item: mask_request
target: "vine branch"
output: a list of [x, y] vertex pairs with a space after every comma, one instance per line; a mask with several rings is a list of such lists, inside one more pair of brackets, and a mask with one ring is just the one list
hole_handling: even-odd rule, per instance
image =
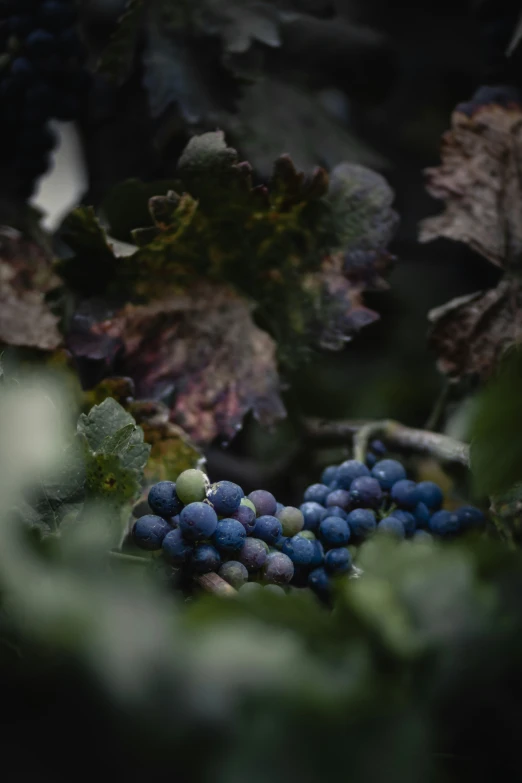
[[351, 421], [331, 422], [314, 419], [305, 421], [305, 430], [308, 437], [314, 440], [326, 443], [341, 443], [352, 442], [354, 447], [354, 458], [364, 462], [369, 443], [372, 439], [377, 437], [381, 438], [389, 445], [396, 448], [428, 454], [442, 461], [449, 461], [469, 467], [469, 445], [443, 434], [421, 429], [411, 428], [393, 420], [371, 421]]

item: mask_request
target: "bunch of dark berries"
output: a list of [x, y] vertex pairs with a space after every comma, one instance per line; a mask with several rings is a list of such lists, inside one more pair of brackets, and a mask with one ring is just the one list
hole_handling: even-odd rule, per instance
[[161, 550], [167, 562], [192, 574], [215, 572], [231, 585], [242, 591], [258, 589], [264, 584], [267, 589], [281, 593], [286, 586], [309, 587], [323, 598], [330, 594], [333, 577], [357, 573], [352, 561], [356, 547], [374, 534], [384, 534], [400, 539], [411, 538], [428, 542], [434, 537], [447, 538], [485, 525], [485, 518], [481, 510], [467, 505], [454, 512], [442, 509], [443, 493], [438, 485], [429, 481], [417, 483], [408, 479], [403, 465], [395, 459], [381, 459], [385, 448], [378, 442], [373, 442], [366, 465], [353, 459], [324, 469], [320, 483], [308, 486], [300, 508], [281, 505], [267, 490], [256, 490], [246, 497], [240, 486], [226, 480], [211, 485], [204, 472], [195, 469], [183, 472], [175, 482], [161, 481], [150, 489], [148, 503], [152, 513], [141, 517], [133, 524], [132, 537], [136, 545], [147, 550]]

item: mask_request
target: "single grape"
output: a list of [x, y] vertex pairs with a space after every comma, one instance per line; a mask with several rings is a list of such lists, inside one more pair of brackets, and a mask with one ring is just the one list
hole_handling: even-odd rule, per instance
[[373, 454], [369, 451], [366, 457], [366, 463], [367, 467], [371, 470], [374, 467], [378, 460], [378, 457]]
[[265, 490], [255, 490], [248, 495], [248, 499], [253, 503], [256, 511], [256, 516], [267, 516], [265, 515], [273, 516], [277, 509], [277, 502], [274, 496], [269, 492]]
[[57, 44], [57, 38], [49, 32], [38, 28], [30, 33], [25, 40], [25, 46], [29, 53], [34, 56], [43, 56], [52, 53]]
[[370, 471], [366, 465], [356, 460], [347, 460], [339, 465], [337, 476], [337, 482], [340, 489], [349, 490], [353, 481], [357, 478], [370, 476]]
[[194, 571], [200, 574], [218, 571], [221, 564], [221, 559], [218, 551], [212, 546], [208, 544], [200, 544], [196, 546], [190, 562]]
[[169, 531], [163, 539], [162, 544], [163, 555], [168, 562], [173, 565], [179, 566], [189, 561], [194, 552], [194, 546], [185, 540], [180, 529], [176, 528]]
[[352, 483], [349, 495], [352, 507], [377, 508], [382, 501], [382, 490], [380, 484], [375, 478], [363, 476], [355, 479]]
[[405, 530], [403, 522], [395, 516], [388, 516], [380, 521], [377, 526], [377, 532], [387, 534], [399, 538], [405, 538]]
[[282, 533], [284, 536], [291, 537], [301, 531], [304, 526], [304, 517], [302, 511], [292, 506], [287, 506], [278, 511], [276, 515], [282, 526]]
[[218, 515], [228, 517], [236, 511], [239, 507], [244, 493], [240, 486], [232, 482], [226, 481], [222, 481], [214, 484], [210, 487], [207, 493], [207, 498], [210, 502]]
[[282, 584], [287, 584], [292, 580], [294, 573], [294, 566], [292, 560], [285, 554], [281, 552], [277, 552], [269, 554], [262, 570], [263, 580], [268, 583], [281, 585]]
[[378, 480], [380, 485], [383, 490], [390, 490], [395, 483], [406, 478], [406, 471], [403, 465], [398, 461], [389, 459], [385, 459], [378, 462], [372, 469], [371, 474], [374, 478]]
[[34, 76], [34, 71], [33, 64], [26, 57], [20, 56], [13, 60], [11, 64], [11, 75], [18, 80], [28, 81], [32, 77]]
[[217, 574], [229, 584], [236, 589], [238, 589], [248, 581], [248, 572], [245, 566], [237, 561], [231, 560], [221, 565], [221, 566]]
[[282, 552], [290, 558], [294, 565], [301, 566], [306, 566], [311, 564], [314, 556], [314, 547], [313, 542], [306, 539], [300, 533], [295, 536], [287, 539], [283, 545]]
[[251, 537], [246, 539], [238, 555], [238, 560], [246, 567], [248, 571], [255, 571], [261, 568], [267, 560], [267, 550], [264, 542], [256, 538]]
[[276, 516], [278, 516], [280, 511], [282, 511], [285, 506], [282, 503], [278, 502], [276, 504]]
[[387, 452], [387, 448], [381, 440], [375, 439], [370, 442], [369, 448], [371, 452], [378, 457], [383, 457]]
[[429, 526], [429, 521], [431, 517], [431, 512], [428, 507], [424, 502], [419, 502], [415, 507], [413, 511], [413, 515], [415, 519], [416, 525], [417, 528], [427, 530]]
[[158, 550], [161, 548], [163, 540], [171, 528], [167, 521], [159, 516], [148, 514], [137, 519], [133, 526], [132, 537], [137, 546], [143, 549], [151, 551]]
[[304, 530], [316, 530], [318, 527], [321, 520], [326, 516], [327, 512], [325, 508], [316, 502], [305, 502], [299, 507], [304, 517]]
[[259, 583], [255, 582], [247, 582], [241, 586], [238, 591], [241, 596], [256, 592], [263, 589]]
[[323, 471], [321, 475], [321, 483], [328, 486], [334, 481], [336, 480], [338, 471], [338, 466], [335, 465], [331, 465], [326, 467]]
[[485, 524], [485, 516], [481, 510], [472, 506], [464, 506], [456, 510], [456, 515], [463, 530], [468, 530], [481, 527]]
[[326, 504], [327, 508], [334, 506], [339, 507], [347, 511], [350, 507], [350, 494], [348, 490], [342, 489], [337, 489], [330, 492], [326, 500]]
[[[416, 517], [412, 513], [399, 509], [390, 512], [390, 515], [400, 520], [403, 524], [406, 536], [410, 536], [413, 535], [416, 529], [417, 525]], [[429, 517], [429, 511], [428, 513], [428, 519]]]
[[417, 487], [416, 483], [410, 480], [404, 479], [396, 482], [391, 489], [391, 498], [401, 508], [409, 510], [413, 510], [419, 502]]
[[274, 545], [282, 534], [282, 524], [276, 516], [265, 515], [257, 518], [254, 530], [254, 536], [264, 541], [270, 545]]
[[375, 532], [377, 523], [375, 513], [369, 509], [358, 508], [353, 510], [347, 515], [346, 520], [348, 522], [351, 532], [356, 539], [361, 540], [368, 538], [371, 534]]
[[284, 589], [280, 586], [279, 585], [270, 583], [264, 586], [264, 590], [268, 592], [276, 594], [285, 596], [286, 595]]
[[176, 480], [176, 492], [183, 504], [189, 504], [205, 500], [209, 484], [208, 477], [200, 470], [190, 469], [181, 473]]
[[174, 482], [168, 481], [161, 481], [152, 486], [148, 495], [148, 505], [155, 514], [166, 517], [171, 517], [180, 513], [183, 507], [183, 505], [176, 492], [176, 486]]
[[328, 573], [337, 574], [345, 573], [351, 569], [352, 565], [352, 557], [350, 551], [346, 548], [342, 547], [329, 550], [325, 556], [324, 563], [324, 568]]
[[320, 524], [319, 529], [319, 533], [324, 544], [330, 547], [337, 547], [347, 544], [350, 538], [350, 529], [347, 521], [337, 517], [326, 517]]
[[303, 530], [298, 534], [300, 535], [304, 538], [305, 538], [312, 541], [316, 540], [316, 536], [314, 532], [315, 531], [307, 530]]
[[255, 510], [246, 505], [240, 504], [239, 508], [234, 513], [230, 515], [232, 519], [235, 519], [243, 525], [247, 535], [252, 535], [255, 526], [256, 518]]
[[309, 486], [305, 491], [304, 496], [304, 502], [316, 502], [319, 504], [324, 505], [327, 497], [330, 492], [330, 488], [326, 485], [317, 483]]
[[449, 511], [442, 510], [434, 513], [431, 517], [429, 524], [429, 531], [430, 533], [444, 537], [449, 537], [459, 532], [461, 525], [458, 515]]
[[217, 516], [214, 510], [209, 504], [202, 502], [192, 502], [183, 508], [180, 514], [180, 528], [187, 539], [191, 541], [196, 541], [210, 538], [216, 530], [218, 521]]
[[313, 570], [308, 577], [308, 586], [317, 594], [322, 597], [326, 596], [330, 593], [331, 587], [330, 579], [324, 567], [320, 567]]
[[417, 490], [419, 502], [424, 503], [430, 510], [435, 511], [441, 508], [443, 501], [443, 493], [441, 488], [436, 483], [429, 481], [422, 481], [417, 484]]
[[72, 26], [75, 19], [75, 9], [66, 3], [61, 2], [57, 2], [53, 0], [47, 0], [42, 5], [41, 12], [43, 25], [47, 30], [54, 31], [62, 31]]
[[212, 537], [213, 542], [218, 550], [233, 551], [241, 548], [246, 538], [246, 531], [240, 521], [234, 519], [226, 518], [217, 522], [217, 525]]

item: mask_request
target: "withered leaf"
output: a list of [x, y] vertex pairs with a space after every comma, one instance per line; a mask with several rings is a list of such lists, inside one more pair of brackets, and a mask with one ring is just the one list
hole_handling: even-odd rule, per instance
[[432, 196], [445, 202], [445, 211], [440, 215], [426, 219], [421, 224], [420, 241], [425, 242], [442, 237], [463, 242], [498, 266], [503, 267], [522, 254], [522, 213], [519, 207], [522, 200], [522, 106], [511, 101], [505, 105], [494, 103], [478, 104], [470, 111], [464, 105], [453, 113], [451, 129], [442, 138], [442, 165], [427, 170], [427, 190]]
[[22, 239], [18, 235], [4, 232], [0, 237], [0, 342], [9, 345], [40, 349], [44, 351], [52, 351], [60, 346], [62, 339], [58, 326], [58, 318], [52, 313], [46, 300], [46, 294], [60, 286], [60, 279], [53, 273], [50, 261], [45, 255], [42, 249], [32, 242]]
[[122, 361], [124, 372], [135, 380], [137, 397], [144, 399], [158, 399], [170, 393], [174, 396], [170, 419], [181, 426], [198, 444], [207, 443], [219, 436], [230, 439], [240, 427], [244, 416], [250, 409], [266, 425], [285, 415], [279, 394], [279, 382], [275, 360], [275, 345], [271, 338], [253, 323], [249, 304], [228, 289], [219, 286], [201, 285], [179, 296], [173, 295], [146, 305], [127, 305], [113, 317], [92, 326], [92, 338], [122, 340], [125, 349]]
[[522, 341], [522, 290], [519, 282], [505, 277], [496, 288], [456, 299], [430, 312], [429, 319], [433, 325], [429, 338], [430, 345], [438, 355], [438, 368], [455, 381], [468, 376], [474, 376], [483, 380], [489, 377], [498, 360], [506, 349], [515, 343]]

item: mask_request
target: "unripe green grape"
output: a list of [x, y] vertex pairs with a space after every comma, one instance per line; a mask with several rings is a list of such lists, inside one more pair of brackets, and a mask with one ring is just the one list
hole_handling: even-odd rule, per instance
[[217, 574], [237, 590], [248, 581], [248, 572], [245, 566], [237, 561], [231, 560], [222, 565]]
[[302, 512], [297, 508], [288, 505], [276, 514], [282, 525], [282, 534], [287, 537], [292, 537], [303, 530], [304, 523], [304, 517]]
[[239, 594], [244, 595], [256, 592], [259, 590], [263, 589], [261, 585], [257, 582], [247, 582], [239, 588]]
[[285, 592], [283, 588], [278, 585], [274, 584], [269, 584], [264, 586], [264, 590], [275, 594], [281, 595], [285, 596]]
[[180, 474], [176, 481], [176, 492], [181, 501], [186, 505], [195, 502], [199, 502], [205, 500], [210, 483], [207, 476], [201, 470], [193, 469], [188, 469]]
[[303, 530], [298, 533], [298, 535], [309, 540], [315, 540], [316, 538], [315, 533], [314, 535], [313, 531], [307, 530]]

